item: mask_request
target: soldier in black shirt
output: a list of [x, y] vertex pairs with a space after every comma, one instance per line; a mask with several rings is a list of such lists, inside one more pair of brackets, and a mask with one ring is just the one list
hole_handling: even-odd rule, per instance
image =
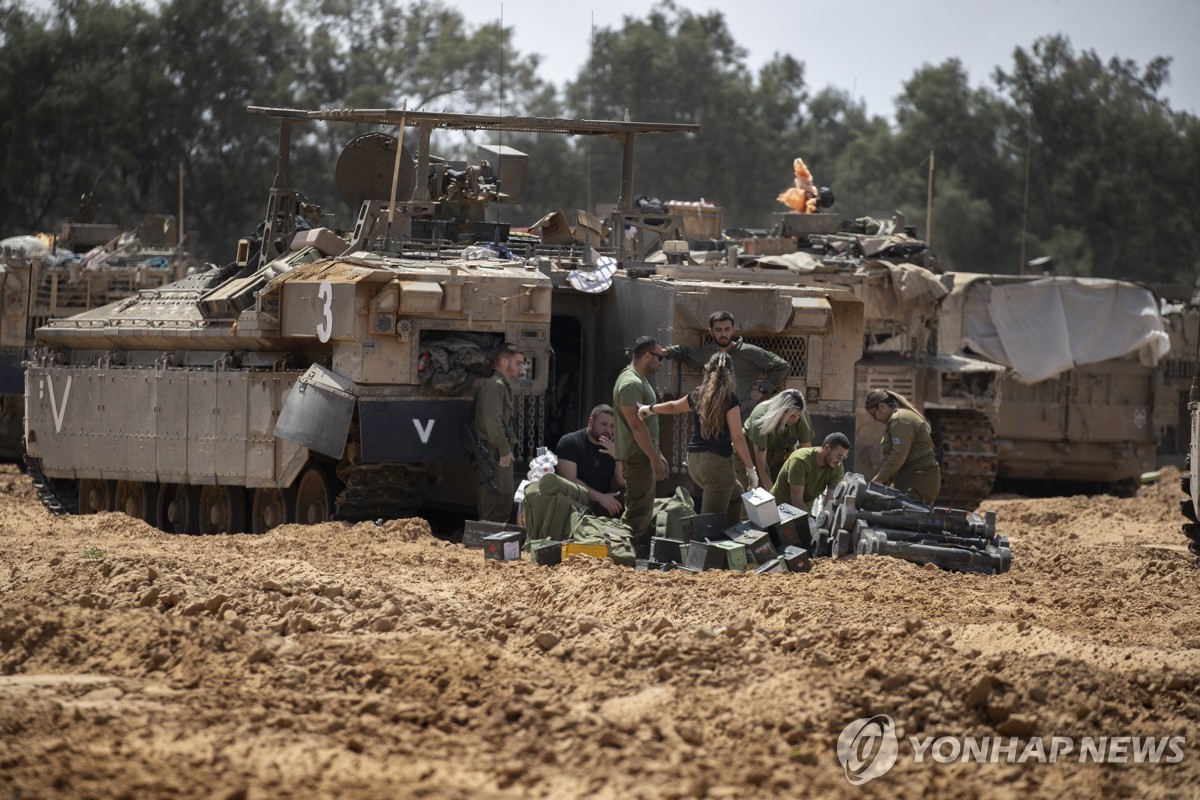
[[615, 516], [621, 513], [622, 507], [618, 491], [614, 491], [614, 483], [618, 488], [624, 485], [620, 462], [615, 461], [613, 454], [613, 437], [615, 426], [614, 409], [606, 404], [601, 404], [592, 409], [586, 428], [562, 436], [555, 451], [558, 461], [556, 471], [559, 475], [572, 481], [587, 489], [593, 509], [609, 516]]

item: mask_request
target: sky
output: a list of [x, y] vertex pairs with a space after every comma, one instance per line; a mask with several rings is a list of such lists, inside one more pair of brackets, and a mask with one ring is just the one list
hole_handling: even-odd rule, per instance
[[[1172, 57], [1171, 80], [1161, 93], [1174, 109], [1200, 116], [1200, 0], [1001, 0], [901, 0], [849, 3], [803, 0], [676, 0], [676, 5], [696, 13], [721, 12], [734, 39], [748, 52], [747, 63], [753, 70], [779, 53], [789, 54], [806, 64], [806, 83], [813, 92], [833, 85], [864, 101], [869, 114], [893, 118], [894, 98], [902, 93], [902, 85], [925, 63], [937, 65], [954, 56], [962, 61], [972, 85], [994, 87], [991, 76], [997, 66], [1011, 71], [1013, 53], [1017, 46], [1029, 51], [1036, 38], [1061, 33], [1068, 37], [1076, 53], [1093, 49], [1104, 62], [1115, 56], [1144, 65], [1157, 56]], [[621, 28], [625, 15], [644, 19], [654, 0], [604, 0], [593, 5], [577, 0], [443, 0], [474, 24], [501, 19], [513, 34], [512, 46], [523, 55], [540, 54], [542, 78], [559, 85], [576, 77], [590, 50], [591, 28]]]

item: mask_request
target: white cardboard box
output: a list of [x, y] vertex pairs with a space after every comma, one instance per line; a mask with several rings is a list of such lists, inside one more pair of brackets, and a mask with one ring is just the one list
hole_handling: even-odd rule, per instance
[[750, 521], [764, 529], [770, 525], [779, 523], [781, 519], [777, 503], [773, 495], [761, 487], [742, 494], [742, 498], [747, 515]]

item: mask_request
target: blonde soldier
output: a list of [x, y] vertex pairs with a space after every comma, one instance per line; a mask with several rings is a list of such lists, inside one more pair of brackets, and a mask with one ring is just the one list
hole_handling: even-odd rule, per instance
[[882, 484], [887, 484], [931, 506], [938, 496], [941, 481], [940, 468], [935, 458], [929, 423], [904, 397], [883, 389], [875, 389], [866, 396], [865, 408], [874, 420], [886, 424], [886, 432], [882, 440], [883, 462], [873, 480]]
[[516, 345], [505, 343], [499, 347], [493, 361], [493, 374], [482, 385], [477, 396], [475, 414], [475, 434], [487, 446], [488, 456], [494, 471], [496, 488], [494, 492], [486, 482], [481, 482], [477, 499], [477, 514], [480, 521], [508, 522], [512, 512], [514, 491], [513, 468], [513, 449], [516, 439], [512, 426], [513, 400], [511, 384], [524, 371], [525, 355]]
[[[763, 487], [772, 485], [779, 469], [793, 450], [812, 446], [814, 432], [801, 391], [789, 389], [756, 406], [743, 427], [743, 433], [749, 447]], [[745, 476], [745, 466], [735, 454], [735, 469], [741, 481]]]

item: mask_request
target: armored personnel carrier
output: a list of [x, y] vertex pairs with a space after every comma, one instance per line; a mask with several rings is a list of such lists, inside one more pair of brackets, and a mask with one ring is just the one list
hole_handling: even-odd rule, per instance
[[1135, 491], [1141, 474], [1155, 468], [1159, 435], [1173, 421], [1170, 406], [1161, 402], [1163, 375], [1157, 364], [1170, 348], [1155, 294], [1142, 286], [1122, 281], [1051, 276], [1015, 276], [956, 273], [947, 277], [951, 292], [943, 304], [939, 330], [942, 350], [984, 358], [1009, 367], [1000, 383], [1001, 402], [996, 425], [999, 482], [1016, 491], [1039, 494], [1069, 491]]
[[0, 315], [0, 459], [21, 461], [23, 454], [24, 379], [22, 364], [34, 342], [34, 330], [50, 320], [70, 316], [179, 279], [200, 265], [192, 253], [196, 248], [179, 235], [174, 216], [148, 215], [136, 229], [123, 231], [115, 224], [64, 222], [60, 234], [13, 237], [0, 242], [0, 287], [3, 293]]
[[[173, 532], [263, 531], [281, 523], [406, 516], [419, 507], [467, 510], [477, 484], [459, 433], [472, 416], [477, 381], [489, 371], [489, 351], [506, 340], [524, 348], [529, 368], [514, 388], [518, 465], [584, 422], [593, 404], [610, 401], [613, 380], [628, 361], [627, 348], [639, 334], [657, 335], [666, 344], [722, 303], [752, 310], [747, 329], [785, 339], [806, 353], [796, 364], [816, 412], [850, 413], [854, 385], [826, 377], [847, 374], [860, 353], [862, 302], [846, 292], [755, 281], [729, 282], [682, 262], [673, 269], [645, 262], [645, 254], [682, 245], [678, 215], [639, 212], [633, 201], [633, 153], [637, 136], [695, 132], [695, 125], [511, 117], [390, 110], [310, 110], [251, 108], [279, 125], [279, 158], [264, 220], [233, 263], [40, 328], [26, 376], [28, 462], [48, 504], [61, 511], [119, 510]], [[540, 237], [509, 237], [507, 226], [485, 220], [487, 205], [521, 198], [527, 157], [509, 147], [482, 145], [478, 164], [453, 164], [430, 154], [430, 135], [437, 129], [608, 136], [623, 145], [621, 195], [604, 221], [581, 213], [573, 230], [560, 212], [542, 220]], [[306, 227], [289, 169], [292, 129], [316, 121], [417, 129], [417, 152], [380, 130], [358, 135], [345, 146], [337, 166], [339, 192], [358, 215], [350, 235]]]
[[[916, 237], [899, 213], [888, 219], [841, 220], [831, 213], [780, 213], [769, 231], [731, 231], [725, 247], [734, 249], [742, 274], [783, 274], [799, 285], [850, 292], [864, 303], [863, 354], [854, 371], [857, 398], [878, 387], [907, 396], [927, 416], [943, 473], [939, 504], [974, 510], [992, 489], [997, 467], [994, 424], [998, 411], [998, 380], [1005, 368], [961, 354], [947, 352], [937, 346], [937, 324], [940, 305], [948, 290], [941, 284], [943, 272], [927, 244]], [[882, 462], [880, 441], [885, 428], [856, 405], [853, 420], [842, 431], [854, 434], [853, 469], [870, 477]]]

